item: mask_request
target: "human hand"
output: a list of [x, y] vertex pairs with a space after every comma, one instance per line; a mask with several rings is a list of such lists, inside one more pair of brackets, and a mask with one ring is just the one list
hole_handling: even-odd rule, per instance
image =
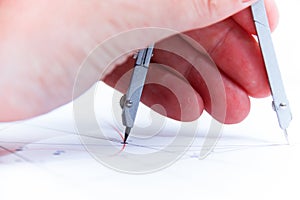
[[[267, 79], [257, 43], [250, 34], [255, 32], [249, 9], [243, 10], [255, 1], [246, 2], [241, 0], [207, 1], [154, 1], [138, 4], [133, 1], [112, 1], [108, 2], [95, 0], [83, 1], [77, 0], [44, 2], [31, 0], [14, 2], [7, 0], [3, 0], [0, 4], [0, 25], [1, 29], [0, 38], [1, 87], [0, 102], [0, 121], [8, 121], [29, 118], [49, 111], [71, 100], [74, 83], [78, 69], [90, 50], [113, 35], [136, 28], [153, 27], [169, 28], [179, 32], [184, 32], [206, 48], [222, 72], [226, 91], [227, 105], [226, 123], [237, 123], [246, 117], [250, 108], [249, 96], [262, 97], [269, 95]], [[181, 103], [189, 102], [180, 115], [174, 108], [171, 97], [166, 104], [158, 96], [164, 94], [167, 98], [169, 93], [154, 86], [145, 87], [143, 100], [147, 105], [158, 104], [164, 105], [169, 117], [185, 121], [196, 119], [201, 113], [204, 108], [209, 109], [206, 104], [208, 100], [205, 91], [199, 85], [197, 81], [199, 77], [184, 72], [192, 67], [185, 64], [178, 65], [178, 61], [174, 58], [166, 59], [168, 55], [162, 52], [153, 54], [156, 62], [167, 62], [166, 64], [183, 73], [189, 82], [184, 82], [175, 77], [157, 68], [150, 68], [149, 77], [154, 77], [177, 85], [185, 98]], [[119, 42], [107, 49], [106, 62], [113, 58], [109, 53], [122, 54], [127, 50], [145, 46], [152, 41], [162, 41], [167, 35], [151, 35], [143, 40], [127, 41]], [[105, 82], [111, 85], [115, 84], [124, 71], [130, 69], [132, 60], [128, 59], [122, 66], [118, 62], [104, 78]], [[273, 0], [266, 1], [270, 24], [273, 29], [277, 24], [278, 14]], [[85, 76], [96, 77], [92, 74], [102, 73], [105, 69], [101, 63]], [[83, 91], [96, 82], [96, 78], [89, 78], [83, 87]], [[188, 99], [191, 91], [198, 96], [196, 101]], [[123, 85], [119, 90], [124, 91], [127, 85]], [[193, 90], [183, 90], [187, 87], [193, 88]]]

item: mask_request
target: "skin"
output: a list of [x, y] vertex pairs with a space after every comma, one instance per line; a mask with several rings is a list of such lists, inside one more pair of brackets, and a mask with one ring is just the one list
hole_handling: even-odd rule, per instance
[[[164, 65], [170, 67], [151, 67], [147, 78], [148, 82], [157, 82], [163, 84], [150, 84], [145, 87], [142, 99], [144, 103], [159, 112], [177, 120], [188, 121], [197, 119], [205, 108], [214, 117], [220, 121], [230, 124], [241, 122], [250, 111], [250, 102], [249, 97], [265, 97], [270, 94], [266, 74], [258, 45], [256, 41], [251, 34], [256, 34], [249, 7], [255, 1], [235, 0], [213, 1], [202, 0], [194, 1], [174, 1], [168, 0], [162, 1], [154, 0], [138, 4], [134, 1], [122, 1], [118, 0], [108, 1], [91, 0], [87, 1], [76, 0], [56, 1], [18, 0], [20, 1], [0, 0], [0, 86], [1, 90], [0, 99], [0, 121], [13, 121], [27, 119], [50, 111], [71, 101], [73, 89], [77, 73], [83, 61], [94, 47], [111, 37], [122, 32], [145, 27], [158, 27], [171, 29], [185, 34], [203, 46], [213, 59], [221, 72], [226, 94], [226, 117], [218, 110], [220, 102], [210, 98], [207, 86], [203, 85], [203, 78], [193, 71], [193, 66], [184, 59], [159, 50], [155, 50], [153, 60], [156, 66]], [[117, 41], [107, 48], [101, 61], [108, 63], [115, 57], [111, 55], [121, 55], [133, 49], [141, 48], [152, 42], [156, 42], [157, 46], [180, 43], [191, 56], [198, 57], [202, 55], [193, 45], [177, 36], [153, 34], [149, 34], [146, 38], [141, 35], [134, 41]], [[101, 80], [121, 91], [126, 91], [127, 83], [116, 85], [120, 77], [133, 66], [134, 60], [129, 56], [124, 56], [107, 69], [99, 64], [86, 74], [87, 77], [103, 73]], [[270, 24], [272, 31], [276, 27], [278, 20], [278, 14], [276, 6], [273, 0], [265, 0]], [[95, 78], [87, 78], [82, 87], [82, 93], [98, 80]], [[182, 94], [180, 99], [176, 99], [167, 87]], [[155, 104], [162, 104], [165, 109]]]

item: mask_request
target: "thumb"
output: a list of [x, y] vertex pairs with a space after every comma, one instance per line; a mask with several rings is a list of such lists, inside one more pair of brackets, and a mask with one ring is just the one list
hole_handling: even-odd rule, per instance
[[[101, 33], [97, 34], [100, 36], [105, 36], [105, 38], [98, 38], [102, 41], [112, 37], [118, 36], [119, 40], [116, 40], [108, 45], [111, 47], [106, 47], [105, 50], [109, 49], [117, 55], [121, 55], [130, 50], [142, 48], [149, 44], [163, 39], [176, 33], [205, 27], [222, 20], [237, 13], [253, 4], [256, 0], [188, 0], [184, 1], [180, 0], [153, 0], [151, 1], [143, 1], [143, 3], [138, 3], [135, 1], [124, 1], [110, 2], [108, 7], [110, 11], [117, 10], [117, 13], [109, 13], [108, 18], [102, 23], [107, 25], [101, 27]], [[126, 32], [131, 32], [131, 33], [123, 37], [119, 37], [119, 33], [123, 33]], [[130, 31], [138, 29], [148, 29], [143, 31], [132, 32]], [[161, 28], [163, 31], [156, 31]], [[151, 30], [151, 28], [155, 28], [156, 30]], [[125, 60], [124, 58], [120, 63]]]
[[[197, 28], [201, 28], [212, 24], [222, 20], [248, 7], [252, 4], [258, 0], [189, 0], [185, 1], [179, 0], [155, 0], [148, 4], [141, 4], [137, 10], [140, 12], [139, 15], [144, 17], [140, 18], [131, 19], [131, 24], [136, 23], [135, 25], [140, 27], [144, 25], [148, 26], [157, 27], [167, 28], [181, 32]], [[140, 21], [143, 24], [139, 24]]]

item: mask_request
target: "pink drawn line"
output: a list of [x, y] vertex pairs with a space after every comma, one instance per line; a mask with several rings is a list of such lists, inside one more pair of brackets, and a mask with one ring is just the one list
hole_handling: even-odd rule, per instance
[[[110, 125], [119, 135], [121, 139], [121, 141], [124, 141], [124, 138], [120, 130], [115, 127], [116, 126]], [[115, 156], [119, 154], [124, 151], [125, 147], [126, 147], [126, 143], [123, 143], [123, 145], [121, 149], [119, 149], [121, 150], [116, 153], [112, 155]]]

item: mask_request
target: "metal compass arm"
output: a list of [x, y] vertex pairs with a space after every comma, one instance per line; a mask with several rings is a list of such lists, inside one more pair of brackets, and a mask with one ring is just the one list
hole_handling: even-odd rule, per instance
[[154, 45], [155, 44], [153, 44], [144, 49], [140, 50], [137, 55], [135, 64], [131, 78], [128, 90], [126, 94], [121, 98], [120, 103], [121, 106], [123, 110], [122, 111], [122, 121], [124, 126], [126, 127], [125, 132], [124, 143], [125, 143], [134, 124], [140, 100], [149, 66], [153, 51]]
[[286, 128], [287, 129], [292, 118], [291, 112], [289, 104], [284, 88], [274, 48], [272, 41], [270, 28], [269, 24], [264, 3], [264, 0], [260, 0], [253, 4], [251, 8], [256, 29], [260, 46], [264, 61], [265, 66], [267, 73], [272, 95], [273, 101], [273, 107], [277, 114], [278, 121], [280, 126], [285, 132], [286, 136], [287, 136]]

